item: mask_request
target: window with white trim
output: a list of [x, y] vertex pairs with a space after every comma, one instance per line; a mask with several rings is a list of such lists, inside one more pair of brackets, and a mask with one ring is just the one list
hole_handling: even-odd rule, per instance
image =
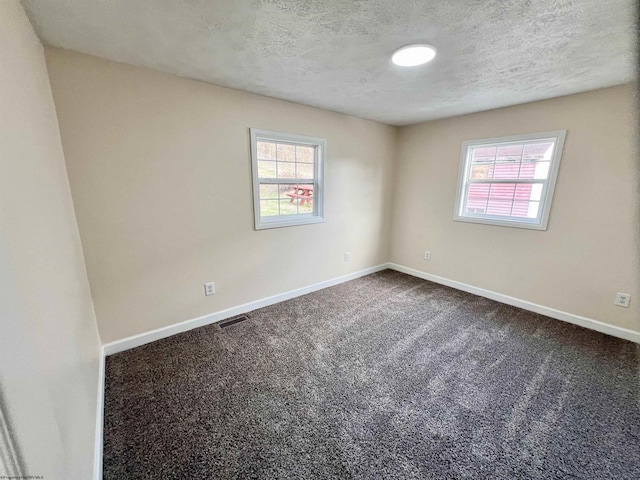
[[461, 157], [459, 178], [454, 220], [494, 225], [546, 230], [565, 137], [566, 130], [470, 141], [463, 143]]
[[326, 144], [326, 139], [255, 129], [251, 128], [251, 141], [255, 230], [323, 222], [323, 167]]

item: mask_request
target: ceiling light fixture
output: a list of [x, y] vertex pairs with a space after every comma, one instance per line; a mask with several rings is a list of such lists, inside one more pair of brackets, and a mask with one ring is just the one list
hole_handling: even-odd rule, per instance
[[405, 46], [395, 51], [392, 57], [392, 60], [394, 64], [405, 67], [416, 66], [424, 64], [433, 60], [436, 55], [436, 49], [432, 46], [424, 44], [417, 44]]

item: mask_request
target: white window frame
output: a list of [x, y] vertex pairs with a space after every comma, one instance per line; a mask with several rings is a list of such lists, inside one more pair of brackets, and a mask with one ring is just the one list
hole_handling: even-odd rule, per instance
[[[453, 220], [457, 221], [539, 230], [546, 230], [563, 149], [566, 134], [566, 130], [553, 131], [503, 137], [490, 138], [467, 141], [463, 142], [461, 155], [455, 206]], [[543, 185], [537, 219], [531, 219], [526, 218], [518, 219], [511, 217], [465, 212], [465, 204], [470, 183], [469, 178], [471, 163], [471, 147], [489, 147], [545, 140], [553, 140], [555, 144], [550, 166], [548, 178], [544, 180], [523, 180], [507, 179], [503, 180], [489, 179], [476, 183], [507, 183], [512, 184], [539, 183]]]
[[[251, 149], [255, 230], [275, 228], [320, 223], [324, 222], [323, 203], [324, 194], [323, 173], [327, 139], [251, 128]], [[274, 142], [302, 146], [311, 146], [315, 147], [314, 169], [313, 212], [293, 215], [283, 215], [264, 217], [260, 216], [260, 184], [288, 184], [295, 185], [301, 183], [300, 179], [268, 178], [260, 179], [258, 175], [257, 141]]]

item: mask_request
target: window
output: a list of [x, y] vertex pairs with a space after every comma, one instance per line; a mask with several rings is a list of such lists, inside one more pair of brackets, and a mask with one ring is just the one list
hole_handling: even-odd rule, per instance
[[251, 139], [255, 226], [255, 230], [323, 222], [323, 186], [322, 182], [323, 164], [326, 147], [326, 140], [318, 138], [288, 134], [255, 129], [251, 129]]
[[454, 220], [495, 225], [546, 230], [553, 193], [561, 156], [566, 130], [542, 133], [463, 142]]

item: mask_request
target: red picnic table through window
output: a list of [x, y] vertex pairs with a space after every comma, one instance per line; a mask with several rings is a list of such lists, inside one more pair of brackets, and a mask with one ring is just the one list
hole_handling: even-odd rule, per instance
[[291, 197], [290, 203], [293, 203], [294, 199], [300, 199], [299, 205], [304, 205], [305, 201], [311, 203], [313, 198], [313, 185], [295, 185], [293, 191], [286, 194], [287, 196]]

